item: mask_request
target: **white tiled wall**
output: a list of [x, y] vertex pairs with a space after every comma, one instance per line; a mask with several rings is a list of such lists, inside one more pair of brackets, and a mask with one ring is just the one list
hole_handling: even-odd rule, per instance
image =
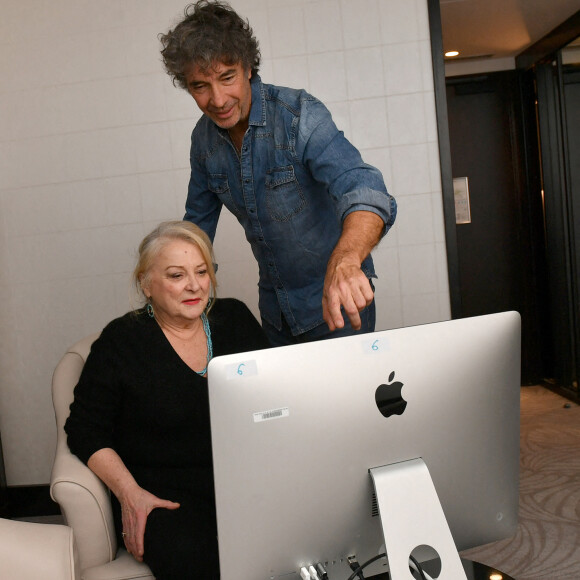
[[[199, 114], [191, 97], [173, 87], [160, 62], [157, 34], [165, 31], [182, 15], [185, 0], [27, 0], [3, 0], [0, 27], [0, 390], [0, 425], [9, 485], [48, 483], [56, 436], [49, 390], [52, 371], [67, 346], [130, 309], [129, 278], [138, 242], [159, 220], [182, 218], [187, 185], [189, 134]], [[400, 207], [396, 226], [376, 250], [378, 329], [446, 319], [450, 317], [426, 0], [233, 0], [233, 6], [250, 20], [262, 47], [261, 77], [267, 82], [306, 88], [326, 102], [346, 135], [361, 149], [366, 160], [380, 168]], [[245, 300], [257, 314], [257, 269], [237, 221], [224, 214], [216, 239], [221, 295], [235, 295]]]

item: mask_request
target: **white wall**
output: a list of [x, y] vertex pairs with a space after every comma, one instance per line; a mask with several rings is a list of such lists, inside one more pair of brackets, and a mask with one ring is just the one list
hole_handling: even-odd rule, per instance
[[[161, 67], [157, 37], [181, 16], [186, 0], [0, 0], [0, 305], [0, 426], [9, 486], [48, 483], [56, 436], [49, 389], [52, 371], [67, 346], [129, 309], [128, 282], [138, 242], [159, 220], [182, 218], [188, 178], [188, 137], [198, 115], [193, 99], [173, 86]], [[348, 137], [361, 149], [366, 160], [380, 168], [400, 207], [396, 225], [374, 254], [380, 279], [377, 283], [378, 330], [450, 318], [433, 86], [426, 0], [233, 0], [233, 7], [250, 19], [261, 45], [263, 60], [261, 75], [264, 81], [306, 88], [326, 102]], [[237, 222], [224, 214], [216, 240], [222, 296], [234, 295], [246, 300], [257, 314], [257, 269]]]

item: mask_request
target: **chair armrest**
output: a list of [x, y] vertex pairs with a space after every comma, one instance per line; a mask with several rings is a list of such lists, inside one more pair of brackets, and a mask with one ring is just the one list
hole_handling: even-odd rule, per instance
[[12, 578], [20, 580], [37, 580], [41, 578], [45, 580], [80, 580], [80, 568], [78, 564], [73, 537], [73, 531], [70, 527], [54, 524], [37, 523], [0, 519], [0, 566], [2, 570], [2, 578]]
[[[63, 357], [55, 369], [52, 382], [52, 393], [57, 429], [57, 443], [51, 478], [50, 491], [52, 499], [58, 503], [67, 524], [73, 529], [83, 580], [139, 579], [155, 580], [147, 564], [138, 562], [122, 548], [117, 555], [117, 544], [113, 521], [109, 490], [97, 476], [69, 450], [64, 426], [74, 397], [74, 387], [77, 383], [93, 341], [100, 335], [97, 333], [83, 339], [71, 347]], [[34, 577], [47, 580], [41, 573]]]
[[52, 470], [50, 490], [52, 499], [58, 503], [66, 523], [73, 529], [82, 569], [107, 563], [114, 559], [117, 549], [109, 492], [107, 488], [95, 474], [75, 456], [67, 448], [58, 450]]
[[58, 503], [67, 524], [73, 528], [80, 562], [82, 569], [107, 563], [114, 559], [117, 548], [109, 493], [106, 487], [92, 471], [70, 452], [64, 427], [74, 395], [73, 390], [80, 376], [92, 343], [99, 334], [94, 334], [78, 342], [67, 351], [55, 369], [52, 380], [52, 395], [57, 427], [57, 442], [55, 458], [52, 471], [50, 490], [52, 499]]
[[83, 570], [82, 580], [111, 580], [112, 578], [119, 579], [144, 580], [156, 580], [148, 566], [144, 563], [137, 562], [124, 548], [120, 548], [117, 557], [114, 561], [104, 565], [98, 566]]

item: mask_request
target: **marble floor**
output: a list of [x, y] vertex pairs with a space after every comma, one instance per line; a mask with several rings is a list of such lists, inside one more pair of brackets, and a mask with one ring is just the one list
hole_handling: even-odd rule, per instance
[[535, 386], [521, 388], [521, 438], [519, 524], [515, 537], [463, 552], [463, 556], [499, 569], [517, 580], [531, 580], [580, 579], [580, 407], [547, 389]]

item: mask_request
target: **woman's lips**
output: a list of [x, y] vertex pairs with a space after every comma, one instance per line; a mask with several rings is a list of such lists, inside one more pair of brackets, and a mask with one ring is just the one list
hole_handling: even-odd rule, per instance
[[201, 300], [200, 298], [197, 298], [193, 299], [188, 299], [183, 301], [184, 304], [193, 305], [197, 304], [202, 301]]

